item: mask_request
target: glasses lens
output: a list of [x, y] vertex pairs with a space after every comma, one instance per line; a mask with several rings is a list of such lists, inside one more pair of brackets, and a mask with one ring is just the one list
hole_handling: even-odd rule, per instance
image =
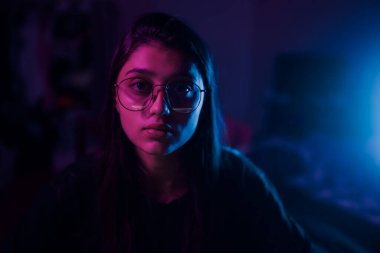
[[148, 106], [151, 99], [153, 86], [150, 82], [144, 80], [139, 78], [130, 78], [122, 81], [118, 86], [118, 97], [120, 102], [123, 106], [129, 110], [136, 111], [143, 110]]
[[196, 109], [199, 103], [200, 99], [200, 89], [197, 85], [190, 82], [175, 82], [169, 84], [167, 90], [169, 100], [171, 109], [174, 111], [182, 113], [189, 113]]
[[[123, 107], [129, 110], [136, 111], [143, 110], [148, 107], [151, 101], [152, 101], [154, 85], [150, 82], [140, 78], [127, 78], [117, 85], [117, 93], [119, 101]], [[170, 109], [179, 113], [189, 113], [195, 110], [200, 102], [201, 90], [195, 83], [185, 81], [170, 82], [166, 87], [166, 101], [169, 105]]]

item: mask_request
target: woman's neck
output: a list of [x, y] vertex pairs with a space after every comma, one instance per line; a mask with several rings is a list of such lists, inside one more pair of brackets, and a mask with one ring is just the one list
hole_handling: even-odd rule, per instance
[[180, 162], [179, 154], [174, 154], [166, 156], [157, 156], [144, 153], [139, 154], [141, 164], [141, 168], [143, 172], [143, 188], [146, 196], [159, 202], [168, 203], [183, 196], [188, 191], [188, 187], [184, 169]]

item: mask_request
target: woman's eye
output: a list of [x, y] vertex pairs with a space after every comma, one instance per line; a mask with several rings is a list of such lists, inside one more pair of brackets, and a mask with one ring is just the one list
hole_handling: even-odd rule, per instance
[[178, 93], [185, 93], [193, 91], [194, 88], [192, 84], [186, 83], [176, 83], [172, 85], [172, 90]]
[[145, 90], [147, 89], [147, 85], [145, 83], [141, 82], [137, 82], [132, 84], [136, 89], [141, 90]]
[[139, 92], [150, 93], [152, 88], [152, 86], [149, 82], [142, 80], [134, 80], [132, 81], [131, 81], [130, 85], [129, 85], [132, 90]]

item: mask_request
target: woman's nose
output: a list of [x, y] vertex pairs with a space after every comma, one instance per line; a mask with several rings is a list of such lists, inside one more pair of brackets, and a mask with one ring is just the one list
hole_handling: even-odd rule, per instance
[[151, 106], [150, 107], [150, 112], [153, 114], [159, 115], [161, 116], [166, 115], [170, 113], [170, 110], [166, 100], [166, 95], [165, 90], [162, 86], [159, 90], [158, 88], [157, 91], [153, 93], [152, 102]]

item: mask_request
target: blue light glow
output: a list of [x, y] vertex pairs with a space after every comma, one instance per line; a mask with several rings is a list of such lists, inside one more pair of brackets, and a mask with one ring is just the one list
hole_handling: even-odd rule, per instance
[[372, 98], [372, 102], [373, 106], [372, 113], [374, 136], [370, 144], [371, 152], [372, 153], [374, 158], [379, 165], [380, 163], [380, 71], [379, 71], [376, 77], [375, 81], [374, 90]]

